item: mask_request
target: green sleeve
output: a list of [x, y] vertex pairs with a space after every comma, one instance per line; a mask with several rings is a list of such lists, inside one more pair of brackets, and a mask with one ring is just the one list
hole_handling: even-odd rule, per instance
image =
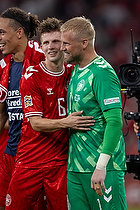
[[119, 142], [122, 130], [122, 117], [121, 108], [115, 108], [103, 112], [105, 120], [106, 120], [106, 126], [104, 135], [103, 144], [103, 145], [101, 153], [106, 153], [104, 154], [112, 155], [117, 144]]

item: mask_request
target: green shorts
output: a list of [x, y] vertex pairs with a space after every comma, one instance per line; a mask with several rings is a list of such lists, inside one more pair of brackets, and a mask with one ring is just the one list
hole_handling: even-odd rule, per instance
[[67, 183], [68, 197], [70, 210], [127, 210], [126, 198], [124, 180], [124, 172], [122, 171], [113, 171], [107, 172], [106, 178], [105, 181], [106, 192], [103, 192], [103, 196], [98, 196], [95, 191], [91, 188], [91, 179], [92, 173], [84, 173], [74, 172], [68, 171], [67, 178]]

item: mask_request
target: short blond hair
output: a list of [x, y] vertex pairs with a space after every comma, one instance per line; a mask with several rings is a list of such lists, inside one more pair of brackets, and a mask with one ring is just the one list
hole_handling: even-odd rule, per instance
[[71, 19], [70, 19], [64, 23], [61, 27], [61, 32], [72, 31], [76, 38], [78, 39], [82, 38], [81, 39], [87, 38], [89, 40], [95, 40], [95, 32], [94, 27], [89, 19], [86, 19], [86, 18], [82, 16], [83, 17], [75, 17]]

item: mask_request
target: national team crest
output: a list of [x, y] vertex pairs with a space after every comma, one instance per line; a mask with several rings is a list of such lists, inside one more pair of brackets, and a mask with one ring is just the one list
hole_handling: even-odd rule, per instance
[[33, 105], [32, 101], [32, 97], [30, 96], [25, 96], [24, 98], [24, 102], [25, 108], [26, 108]]

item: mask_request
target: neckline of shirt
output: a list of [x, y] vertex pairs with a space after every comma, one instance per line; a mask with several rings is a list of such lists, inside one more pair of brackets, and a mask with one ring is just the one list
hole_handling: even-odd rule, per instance
[[91, 65], [91, 64], [95, 62], [102, 57], [98, 55], [97, 57], [93, 59], [90, 63], [85, 66], [81, 68], [79, 66], [79, 70], [82, 70], [86, 68]]
[[65, 71], [65, 69], [64, 64], [62, 70], [59, 72], [53, 72], [47, 69], [43, 63], [43, 61], [41, 61], [39, 65], [40, 65], [41, 69], [46, 73], [53, 76], [61, 76]]

